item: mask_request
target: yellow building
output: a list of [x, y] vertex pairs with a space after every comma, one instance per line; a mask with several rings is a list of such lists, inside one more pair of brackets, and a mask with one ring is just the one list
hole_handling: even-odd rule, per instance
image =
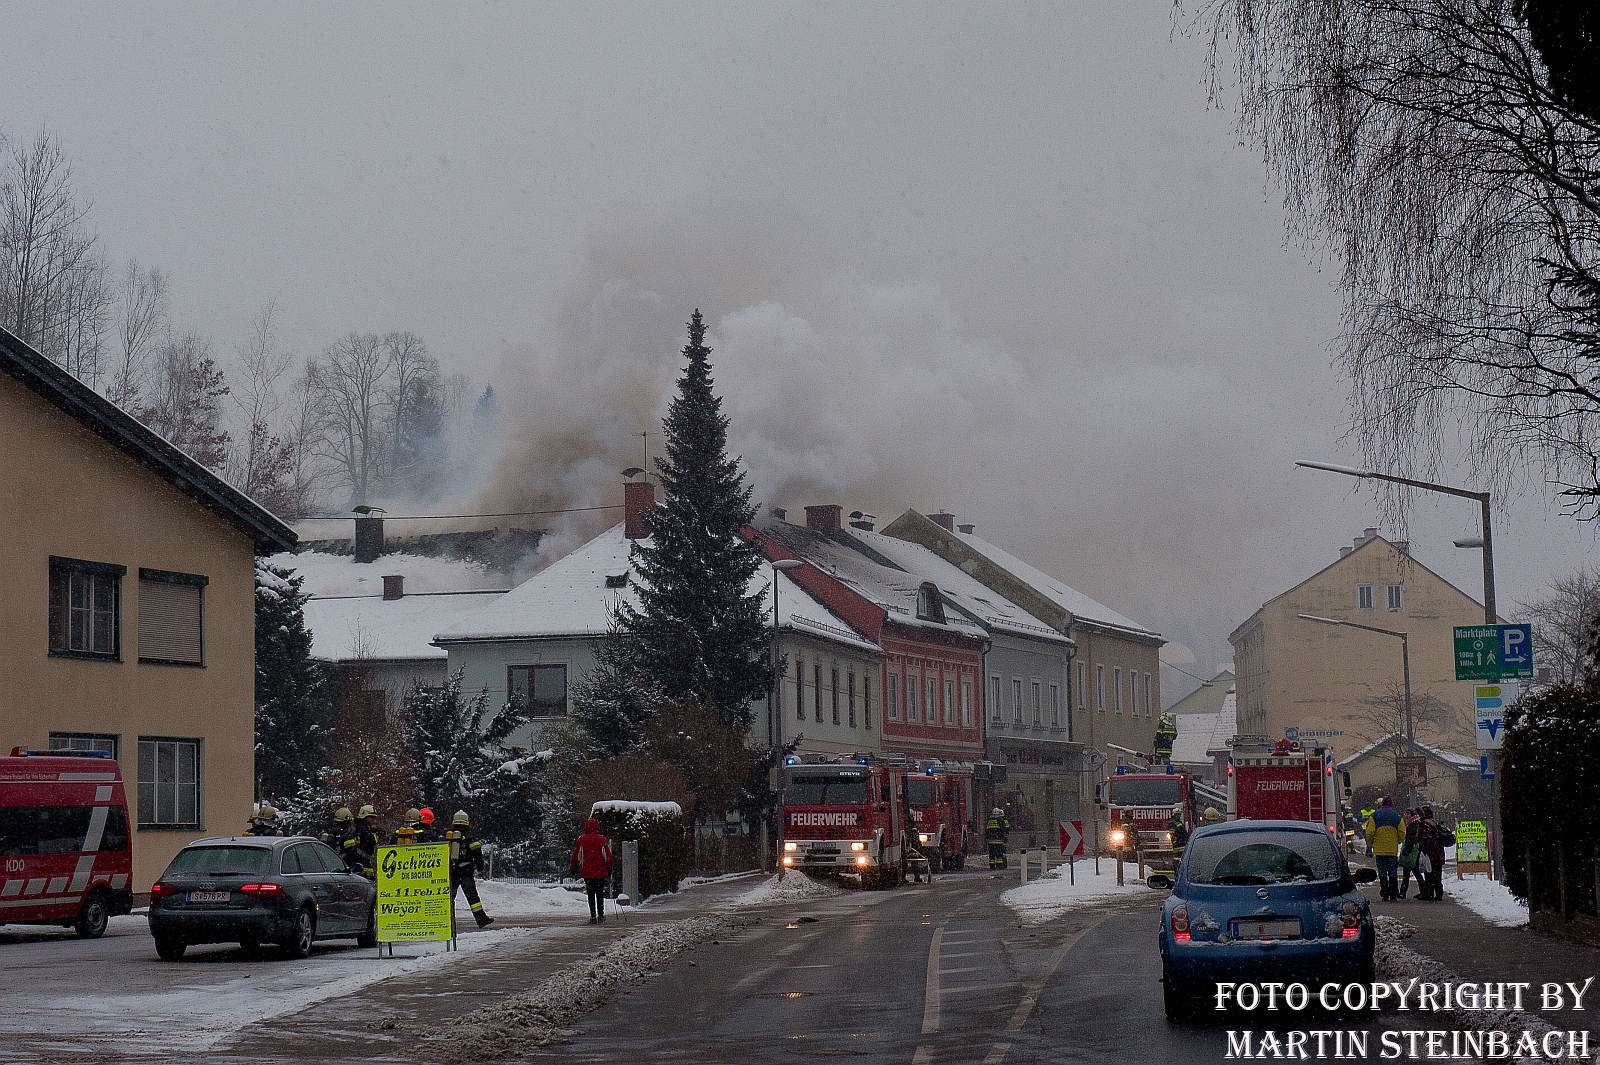
[[[1483, 623], [1483, 606], [1412, 557], [1407, 543], [1389, 541], [1368, 528], [1332, 564], [1266, 603], [1228, 637], [1234, 648], [1239, 736], [1275, 741], [1286, 738], [1331, 746], [1340, 759], [1391, 733], [1404, 734], [1402, 639], [1353, 627], [1359, 625], [1407, 634], [1415, 740], [1447, 752], [1476, 756], [1473, 684], [1454, 680], [1453, 627]], [[1335, 626], [1303, 619], [1301, 613], [1353, 623]]]
[[244, 831], [253, 797], [254, 555], [290, 549], [296, 535], [276, 518], [6, 331], [0, 329], [0, 567], [8, 584], [0, 608], [0, 753], [14, 748], [108, 750], [118, 759], [135, 823], [133, 891], [144, 893], [176, 852], [196, 837]]

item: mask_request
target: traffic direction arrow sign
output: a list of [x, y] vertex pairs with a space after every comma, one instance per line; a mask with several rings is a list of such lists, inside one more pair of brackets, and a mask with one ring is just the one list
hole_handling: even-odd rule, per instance
[[1514, 678], [1531, 678], [1533, 674], [1531, 624], [1509, 625], [1454, 626], [1454, 651], [1457, 681], [1495, 681]]
[[1059, 822], [1060, 848], [1063, 856], [1082, 856], [1084, 852], [1081, 820]]

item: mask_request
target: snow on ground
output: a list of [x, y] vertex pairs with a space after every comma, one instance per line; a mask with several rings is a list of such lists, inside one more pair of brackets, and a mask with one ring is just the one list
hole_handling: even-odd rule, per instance
[[588, 917], [587, 899], [582, 891], [572, 891], [553, 881], [508, 879], [481, 879], [476, 882], [485, 911], [495, 918], [529, 918], [568, 915]]
[[1026, 924], [1038, 924], [1053, 919], [1070, 910], [1100, 902], [1115, 896], [1148, 894], [1153, 890], [1133, 877], [1131, 868], [1125, 868], [1125, 884], [1119, 887], [1116, 882], [1116, 862], [1101, 860], [1101, 874], [1095, 877], [1093, 861], [1078, 861], [1070, 882], [1068, 866], [1064, 864], [1052, 870], [1044, 878], [1032, 880], [1026, 885], [1013, 888], [1001, 894], [1001, 901], [1012, 908]]
[[577, 1018], [603, 1005], [618, 986], [661, 974], [658, 969], [679, 953], [694, 946], [718, 946], [718, 938], [742, 926], [743, 921], [727, 915], [708, 915], [637, 929], [612, 944], [593, 957], [561, 969], [540, 985], [494, 1005], [484, 1007], [427, 1034], [437, 1039], [441, 1060], [447, 1063], [480, 1062], [524, 1053], [531, 1047], [548, 1045], [574, 1035], [568, 1026]]
[[1454, 901], [1465, 906], [1494, 924], [1509, 927], [1525, 924], [1528, 919], [1527, 905], [1512, 897], [1507, 886], [1480, 874], [1470, 874], [1459, 880], [1444, 880], [1446, 893]]
[[817, 880], [803, 873], [790, 871], [781, 876], [773, 875], [759, 885], [735, 897], [730, 903], [734, 906], [744, 907], [827, 898], [842, 894], [842, 889], [834, 884]]

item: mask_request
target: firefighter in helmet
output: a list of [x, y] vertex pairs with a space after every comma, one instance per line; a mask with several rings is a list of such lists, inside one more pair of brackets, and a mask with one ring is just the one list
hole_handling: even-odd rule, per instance
[[376, 880], [377, 820], [375, 809], [371, 804], [362, 805], [358, 813], [358, 819], [351, 824], [341, 847], [348, 863], [362, 875], [371, 880]]
[[1167, 712], [1162, 712], [1159, 717], [1154, 742], [1154, 761], [1159, 763], [1170, 762], [1171, 753], [1177, 734], [1174, 714]]
[[478, 927], [485, 928], [495, 920], [485, 913], [476, 888], [475, 877], [483, 868], [482, 843], [471, 830], [467, 812], [459, 809], [454, 815], [451, 828], [444, 836], [450, 844], [450, 869], [452, 885], [452, 909], [457, 889], [465, 894]]
[[344, 843], [352, 834], [353, 829], [354, 815], [348, 807], [341, 807], [334, 813], [332, 825], [317, 836], [320, 840], [342, 854], [344, 853]]
[[1007, 856], [1006, 852], [1009, 830], [1009, 822], [1003, 809], [995, 806], [985, 826], [985, 839], [987, 846], [990, 869], [1003, 869], [1007, 867]]
[[435, 824], [435, 816], [431, 808], [424, 807], [418, 812], [420, 813], [416, 843], [435, 843], [441, 841], [440, 834]]
[[1173, 806], [1168, 825], [1173, 850], [1176, 855], [1181, 855], [1187, 844], [1189, 837], [1189, 830], [1184, 821], [1182, 804]]
[[403, 824], [394, 831], [392, 843], [397, 846], [409, 845], [419, 842], [418, 836], [421, 825], [421, 810], [413, 808], [406, 812]]
[[278, 821], [278, 815], [275, 809], [268, 804], [262, 803], [253, 808], [246, 835], [257, 836], [281, 836], [283, 833]]

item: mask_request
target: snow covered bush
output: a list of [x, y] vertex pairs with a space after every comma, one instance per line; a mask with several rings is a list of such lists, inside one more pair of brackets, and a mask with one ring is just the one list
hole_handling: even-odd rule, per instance
[[601, 830], [611, 841], [614, 849], [622, 841], [639, 841], [639, 890], [641, 899], [665, 892], [676, 892], [689, 867], [691, 855], [687, 824], [679, 803], [636, 800], [602, 800], [595, 803], [591, 812], [600, 823]]

